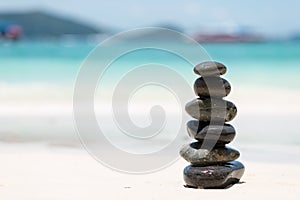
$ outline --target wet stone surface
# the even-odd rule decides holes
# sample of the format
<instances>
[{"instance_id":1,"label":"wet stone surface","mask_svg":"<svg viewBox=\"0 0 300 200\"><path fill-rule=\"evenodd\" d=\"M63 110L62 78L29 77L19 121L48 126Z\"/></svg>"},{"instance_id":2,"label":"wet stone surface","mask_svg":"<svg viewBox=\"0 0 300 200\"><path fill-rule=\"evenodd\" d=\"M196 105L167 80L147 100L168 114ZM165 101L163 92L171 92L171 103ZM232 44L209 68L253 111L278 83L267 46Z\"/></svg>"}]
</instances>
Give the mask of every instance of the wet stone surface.
<instances>
[{"instance_id":1,"label":"wet stone surface","mask_svg":"<svg viewBox=\"0 0 300 200\"><path fill-rule=\"evenodd\" d=\"M245 169L242 163L241 163L237 161L234 161L223 164L214 165L206 166L198 166L190 165L185 168L183 173L185 182L187 187L198 188L202 188L206 189L213 188L220 188L220 189L229 187L236 183L238 183L241 178L243 175Z\"/></svg>"},{"instance_id":2,"label":"wet stone surface","mask_svg":"<svg viewBox=\"0 0 300 200\"><path fill-rule=\"evenodd\" d=\"M190 120L187 124L187 131L190 137L191 137L199 141L207 140L211 140L214 141L219 144L224 144L224 145L231 142L234 138L236 134L235 130L233 126L229 124L217 125L212 125L211 126L209 122L200 121L196 120Z\"/></svg>"},{"instance_id":3,"label":"wet stone surface","mask_svg":"<svg viewBox=\"0 0 300 200\"><path fill-rule=\"evenodd\" d=\"M195 143L188 144L183 146L180 151L180 155L187 161L195 165L199 165L203 166L208 165L220 163L223 163L235 160L240 156L240 154L237 150L224 146L215 146L212 150L207 147L202 147L203 142L193 142Z\"/></svg>"},{"instance_id":4,"label":"wet stone surface","mask_svg":"<svg viewBox=\"0 0 300 200\"><path fill-rule=\"evenodd\" d=\"M194 73L195 73L202 76L218 76L223 75L225 74L227 70L226 66L218 62L212 61L208 61L199 64L194 67Z\"/></svg>"},{"instance_id":5,"label":"wet stone surface","mask_svg":"<svg viewBox=\"0 0 300 200\"><path fill-rule=\"evenodd\" d=\"M230 83L226 80L222 78L218 77L207 77L205 78L201 77L196 80L194 84L194 91L197 96L202 97L223 97L227 96L230 92L231 91L231 87Z\"/></svg>"},{"instance_id":6,"label":"wet stone surface","mask_svg":"<svg viewBox=\"0 0 300 200\"><path fill-rule=\"evenodd\" d=\"M203 99L197 98L186 104L185 109L188 114L192 117L199 120L204 121L223 121L227 122L232 120L236 115L237 113L237 109L235 105L232 102L221 99Z\"/></svg>"}]
</instances>

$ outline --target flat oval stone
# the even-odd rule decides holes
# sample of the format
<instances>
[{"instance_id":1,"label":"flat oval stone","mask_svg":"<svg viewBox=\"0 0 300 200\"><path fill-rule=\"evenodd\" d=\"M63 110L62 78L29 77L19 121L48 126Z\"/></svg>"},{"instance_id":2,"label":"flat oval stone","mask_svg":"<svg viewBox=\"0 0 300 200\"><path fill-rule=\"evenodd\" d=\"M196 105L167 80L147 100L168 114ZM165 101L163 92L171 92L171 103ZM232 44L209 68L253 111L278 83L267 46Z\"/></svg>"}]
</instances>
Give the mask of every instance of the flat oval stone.
<instances>
[{"instance_id":1,"label":"flat oval stone","mask_svg":"<svg viewBox=\"0 0 300 200\"><path fill-rule=\"evenodd\" d=\"M220 163L223 163L235 160L240 156L240 154L237 150L227 147L218 147L218 146L209 151L208 149L202 149L201 147L202 143L200 142L193 142L195 143L188 144L183 146L180 151L180 155L187 161L195 165L199 165L201 166Z\"/></svg>"},{"instance_id":2,"label":"flat oval stone","mask_svg":"<svg viewBox=\"0 0 300 200\"><path fill-rule=\"evenodd\" d=\"M221 188L219 189L227 188L231 186L236 183L238 183L242 176L243 176L245 169L243 164L237 161L233 161L220 165L215 165L200 167L202 166L196 166L190 165L185 168L183 173L184 175L184 180L186 184L186 186L196 188L202 188L206 189L213 188Z\"/></svg>"},{"instance_id":3,"label":"flat oval stone","mask_svg":"<svg viewBox=\"0 0 300 200\"><path fill-rule=\"evenodd\" d=\"M221 99L203 99L197 98L186 104L185 109L188 114L192 117L201 121L226 121L226 122L230 121L235 117L237 113L237 109L235 105L232 102Z\"/></svg>"},{"instance_id":4,"label":"flat oval stone","mask_svg":"<svg viewBox=\"0 0 300 200\"><path fill-rule=\"evenodd\" d=\"M229 124L219 125L209 125L209 122L199 121L196 120L192 120L187 122L187 131L190 137L191 137L199 141L207 140L211 140L214 141L219 144L226 144L231 142L234 138L236 134L235 130L233 126Z\"/></svg>"},{"instance_id":5,"label":"flat oval stone","mask_svg":"<svg viewBox=\"0 0 300 200\"><path fill-rule=\"evenodd\" d=\"M194 93L200 97L224 97L228 95L229 94L231 90L231 86L228 81L219 77L204 77L206 78L201 77L197 79L194 84Z\"/></svg>"},{"instance_id":6,"label":"flat oval stone","mask_svg":"<svg viewBox=\"0 0 300 200\"><path fill-rule=\"evenodd\" d=\"M202 76L219 76L225 74L227 70L226 66L218 62L212 61L207 61L199 64L194 67L194 73L195 73Z\"/></svg>"}]
</instances>

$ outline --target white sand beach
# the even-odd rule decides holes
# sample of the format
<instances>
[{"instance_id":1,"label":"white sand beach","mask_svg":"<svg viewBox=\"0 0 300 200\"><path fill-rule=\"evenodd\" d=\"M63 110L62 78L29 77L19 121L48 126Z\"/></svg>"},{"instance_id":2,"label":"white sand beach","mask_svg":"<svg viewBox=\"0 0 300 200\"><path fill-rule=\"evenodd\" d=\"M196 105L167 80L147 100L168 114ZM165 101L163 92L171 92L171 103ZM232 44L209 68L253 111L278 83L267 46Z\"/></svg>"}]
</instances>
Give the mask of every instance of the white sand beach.
<instances>
[{"instance_id":1,"label":"white sand beach","mask_svg":"<svg viewBox=\"0 0 300 200\"><path fill-rule=\"evenodd\" d=\"M175 164L161 171L152 174L142 175L135 175L123 174L112 170L105 167L92 158L86 151L80 148L74 148L58 146L49 146L42 144L7 144L1 143L0 152L0 158L1 162L0 171L0 198L7 200L24 200L41 199L48 200L105 199L221 199L275 199L298 199L300 194L299 188L300 171L299 173L300 162L281 162L280 159L289 155L291 161L293 157L299 153L300 148L289 148L290 156L284 147L275 147L269 152L266 146L265 151L259 153L259 148L249 146L241 149L245 158L241 160L246 165L246 170L241 182L228 189L222 190L200 190L185 188L182 176L182 170L187 164L183 159L179 159ZM259 157L263 160L257 161L253 160L253 154L260 153ZM249 153L254 150L258 152Z\"/></svg>"},{"instance_id":2,"label":"white sand beach","mask_svg":"<svg viewBox=\"0 0 300 200\"><path fill-rule=\"evenodd\" d=\"M33 104L32 100L17 102L17 98L13 101L8 99L2 102L0 117L2 124L0 128L0 162L0 199L11 200L24 200L41 199L45 200L108 199L229 199L298 199L300 195L300 174L299 170L300 164L299 133L297 123L299 116L298 95L292 91L258 89L254 90L236 87L236 91L228 98L237 104L239 112L237 118L231 123L236 127L237 135L235 139L229 146L238 149L241 153L239 160L245 165L246 170L241 182L226 190L197 190L184 187L182 172L184 168L188 163L181 158L174 164L156 173L144 175L132 175L120 173L105 167L91 157L81 146L74 129L71 104L71 96L60 104L39 100ZM283 107L281 103L289 96L289 104ZM261 97L252 99L248 96ZM285 94L278 97L278 93Z\"/></svg>"}]
</instances>

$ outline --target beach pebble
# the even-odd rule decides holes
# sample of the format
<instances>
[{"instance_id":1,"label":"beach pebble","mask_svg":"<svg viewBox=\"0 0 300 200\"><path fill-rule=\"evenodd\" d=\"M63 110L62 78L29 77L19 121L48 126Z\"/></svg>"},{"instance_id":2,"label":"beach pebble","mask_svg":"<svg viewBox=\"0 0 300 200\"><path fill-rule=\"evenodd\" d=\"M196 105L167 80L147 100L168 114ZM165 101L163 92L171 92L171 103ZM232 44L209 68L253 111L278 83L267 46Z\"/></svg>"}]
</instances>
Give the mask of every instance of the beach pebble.
<instances>
[{"instance_id":1,"label":"beach pebble","mask_svg":"<svg viewBox=\"0 0 300 200\"><path fill-rule=\"evenodd\" d=\"M187 187L200 188L207 188L205 189L214 188L227 188L234 184L239 182L240 178L243 176L245 169L242 163L241 163L237 161L234 161L219 165L203 166L198 166L190 165L185 168L183 173L184 175L184 180L186 184Z\"/></svg>"},{"instance_id":2,"label":"beach pebble","mask_svg":"<svg viewBox=\"0 0 300 200\"><path fill-rule=\"evenodd\" d=\"M219 76L225 74L227 70L225 65L222 64L218 62L211 61L207 61L199 64L194 67L194 72L199 75L204 76Z\"/></svg>"},{"instance_id":3,"label":"beach pebble","mask_svg":"<svg viewBox=\"0 0 300 200\"><path fill-rule=\"evenodd\" d=\"M202 142L193 142L195 143L188 144L183 146L180 151L180 155L187 161L195 165L201 165L201 166L220 163L223 163L235 160L241 155L238 151L228 147L216 147L210 150L211 149L202 148Z\"/></svg>"},{"instance_id":4,"label":"beach pebble","mask_svg":"<svg viewBox=\"0 0 300 200\"><path fill-rule=\"evenodd\" d=\"M229 94L231 90L231 86L228 81L219 77L204 77L206 78L201 77L197 79L194 84L194 93L200 97L224 97L228 95Z\"/></svg>"},{"instance_id":5,"label":"beach pebble","mask_svg":"<svg viewBox=\"0 0 300 200\"><path fill-rule=\"evenodd\" d=\"M235 117L237 113L237 109L235 105L232 102L221 99L203 99L197 98L186 104L185 109L188 114L194 118L203 121L226 121L226 122L230 121Z\"/></svg>"},{"instance_id":6,"label":"beach pebble","mask_svg":"<svg viewBox=\"0 0 300 200\"><path fill-rule=\"evenodd\" d=\"M209 122L200 121L196 120L192 120L187 123L187 131L190 137L191 137L199 141L208 140L210 140L214 141L219 144L226 144L231 142L234 138L236 134L235 130L233 126L229 124L219 125L209 125Z\"/></svg>"}]
</instances>

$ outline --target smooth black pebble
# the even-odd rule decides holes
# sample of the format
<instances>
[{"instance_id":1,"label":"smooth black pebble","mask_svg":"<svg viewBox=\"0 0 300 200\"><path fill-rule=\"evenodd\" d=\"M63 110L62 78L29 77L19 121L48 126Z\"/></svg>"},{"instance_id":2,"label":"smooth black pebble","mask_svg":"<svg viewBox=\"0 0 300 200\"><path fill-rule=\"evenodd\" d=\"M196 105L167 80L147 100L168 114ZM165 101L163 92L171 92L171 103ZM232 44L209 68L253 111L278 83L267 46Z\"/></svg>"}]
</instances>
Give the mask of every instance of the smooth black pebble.
<instances>
[{"instance_id":1,"label":"smooth black pebble","mask_svg":"<svg viewBox=\"0 0 300 200\"><path fill-rule=\"evenodd\" d=\"M239 182L240 178L243 176L245 168L244 168L243 164L237 161L234 161L223 164L207 166L198 166L190 165L185 168L183 173L185 182L187 187L197 188L212 189L216 188L217 189L221 189L230 187L234 184Z\"/></svg>"},{"instance_id":2,"label":"smooth black pebble","mask_svg":"<svg viewBox=\"0 0 300 200\"><path fill-rule=\"evenodd\" d=\"M225 144L223 145L230 143L234 138L236 134L236 132L233 126L229 124L215 125L208 122L201 121L195 120L189 120L187 124L187 131L190 137L191 137L199 141L207 140L211 140L214 141L219 144Z\"/></svg>"}]
</instances>

